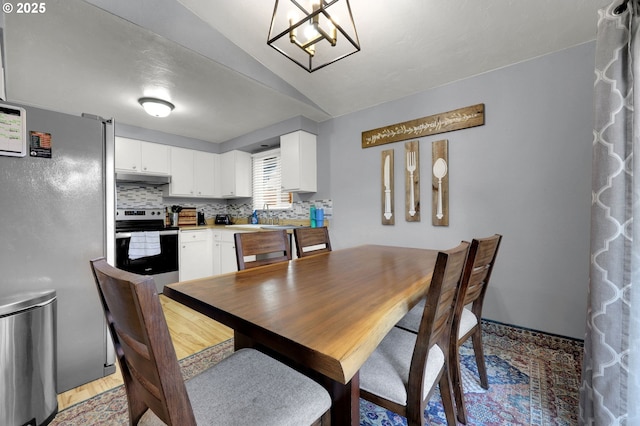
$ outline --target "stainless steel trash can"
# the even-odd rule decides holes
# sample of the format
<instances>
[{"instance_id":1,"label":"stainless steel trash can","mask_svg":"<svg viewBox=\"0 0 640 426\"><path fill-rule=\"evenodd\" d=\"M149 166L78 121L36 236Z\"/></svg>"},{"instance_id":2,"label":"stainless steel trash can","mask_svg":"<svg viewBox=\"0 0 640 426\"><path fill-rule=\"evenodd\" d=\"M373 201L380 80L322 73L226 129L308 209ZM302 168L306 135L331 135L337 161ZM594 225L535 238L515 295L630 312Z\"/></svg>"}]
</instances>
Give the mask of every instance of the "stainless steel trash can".
<instances>
[{"instance_id":1,"label":"stainless steel trash can","mask_svg":"<svg viewBox=\"0 0 640 426\"><path fill-rule=\"evenodd\" d=\"M0 425L13 426L37 426L50 424L58 410L55 380L56 374L56 294L54 290L27 292L6 297L0 297Z\"/></svg>"}]
</instances>

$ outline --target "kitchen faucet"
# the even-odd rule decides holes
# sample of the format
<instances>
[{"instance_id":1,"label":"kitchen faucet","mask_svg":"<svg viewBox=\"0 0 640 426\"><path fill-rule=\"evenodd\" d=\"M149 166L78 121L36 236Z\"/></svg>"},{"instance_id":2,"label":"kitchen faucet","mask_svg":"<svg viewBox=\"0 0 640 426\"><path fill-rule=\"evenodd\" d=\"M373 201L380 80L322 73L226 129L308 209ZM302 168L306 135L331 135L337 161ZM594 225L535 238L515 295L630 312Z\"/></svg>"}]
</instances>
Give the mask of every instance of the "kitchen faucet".
<instances>
[{"instance_id":1,"label":"kitchen faucet","mask_svg":"<svg viewBox=\"0 0 640 426\"><path fill-rule=\"evenodd\" d=\"M272 213L269 209L269 204L265 203L263 206L263 212L264 216L263 223L266 224L272 225L276 224L276 218L272 217ZM277 220L278 223L280 221L278 220Z\"/></svg>"}]
</instances>

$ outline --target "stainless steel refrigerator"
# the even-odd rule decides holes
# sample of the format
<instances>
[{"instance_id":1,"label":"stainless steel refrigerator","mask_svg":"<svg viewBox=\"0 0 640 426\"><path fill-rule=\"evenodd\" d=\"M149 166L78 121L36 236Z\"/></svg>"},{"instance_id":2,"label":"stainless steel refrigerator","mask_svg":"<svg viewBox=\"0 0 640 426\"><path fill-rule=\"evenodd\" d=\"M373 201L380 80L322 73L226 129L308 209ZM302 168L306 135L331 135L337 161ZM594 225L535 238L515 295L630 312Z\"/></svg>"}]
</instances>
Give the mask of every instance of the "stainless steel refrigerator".
<instances>
[{"instance_id":1,"label":"stainless steel refrigerator","mask_svg":"<svg viewBox=\"0 0 640 426\"><path fill-rule=\"evenodd\" d=\"M29 149L24 157L0 156L0 297L28 291L54 289L57 295L57 392L62 392L115 371L113 354L97 292L90 269L89 260L103 255L113 262L113 217L115 210L114 157L114 142L113 123L96 116L76 116L24 106L26 112L26 133L29 144L31 131L50 136L50 147L32 156Z\"/></svg>"}]
</instances>

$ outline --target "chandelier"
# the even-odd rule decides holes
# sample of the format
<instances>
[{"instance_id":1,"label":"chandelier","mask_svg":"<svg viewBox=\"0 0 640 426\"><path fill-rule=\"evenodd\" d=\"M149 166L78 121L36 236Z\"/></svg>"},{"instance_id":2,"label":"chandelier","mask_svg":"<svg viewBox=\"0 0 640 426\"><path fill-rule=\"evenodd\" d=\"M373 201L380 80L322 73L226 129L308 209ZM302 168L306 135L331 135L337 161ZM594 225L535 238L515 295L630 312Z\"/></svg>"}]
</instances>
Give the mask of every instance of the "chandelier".
<instances>
[{"instance_id":1,"label":"chandelier","mask_svg":"<svg viewBox=\"0 0 640 426\"><path fill-rule=\"evenodd\" d=\"M268 37L268 44L310 73L346 57L360 50L359 40L348 0L276 0Z\"/></svg>"}]
</instances>

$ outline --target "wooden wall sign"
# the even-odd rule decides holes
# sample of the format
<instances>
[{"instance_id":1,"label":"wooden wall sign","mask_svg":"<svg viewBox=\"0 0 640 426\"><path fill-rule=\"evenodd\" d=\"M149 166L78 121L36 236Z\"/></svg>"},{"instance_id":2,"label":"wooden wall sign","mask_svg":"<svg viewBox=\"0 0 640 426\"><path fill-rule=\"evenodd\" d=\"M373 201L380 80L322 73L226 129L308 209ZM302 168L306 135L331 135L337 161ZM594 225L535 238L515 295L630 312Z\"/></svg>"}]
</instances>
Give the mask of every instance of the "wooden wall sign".
<instances>
[{"instance_id":1,"label":"wooden wall sign","mask_svg":"<svg viewBox=\"0 0 640 426\"><path fill-rule=\"evenodd\" d=\"M405 140L415 138L484 125L484 103L463 108L401 123L362 132L362 148L366 148Z\"/></svg>"},{"instance_id":2,"label":"wooden wall sign","mask_svg":"<svg viewBox=\"0 0 640 426\"><path fill-rule=\"evenodd\" d=\"M432 143L432 224L435 226L449 226L449 171L448 148L448 140L440 140Z\"/></svg>"},{"instance_id":3,"label":"wooden wall sign","mask_svg":"<svg viewBox=\"0 0 640 426\"><path fill-rule=\"evenodd\" d=\"M420 222L420 166L419 141L405 142L405 218L407 222Z\"/></svg>"},{"instance_id":4,"label":"wooden wall sign","mask_svg":"<svg viewBox=\"0 0 640 426\"><path fill-rule=\"evenodd\" d=\"M395 225L394 208L394 150L386 150L382 151L381 166L381 185L382 215L382 225Z\"/></svg>"}]
</instances>

